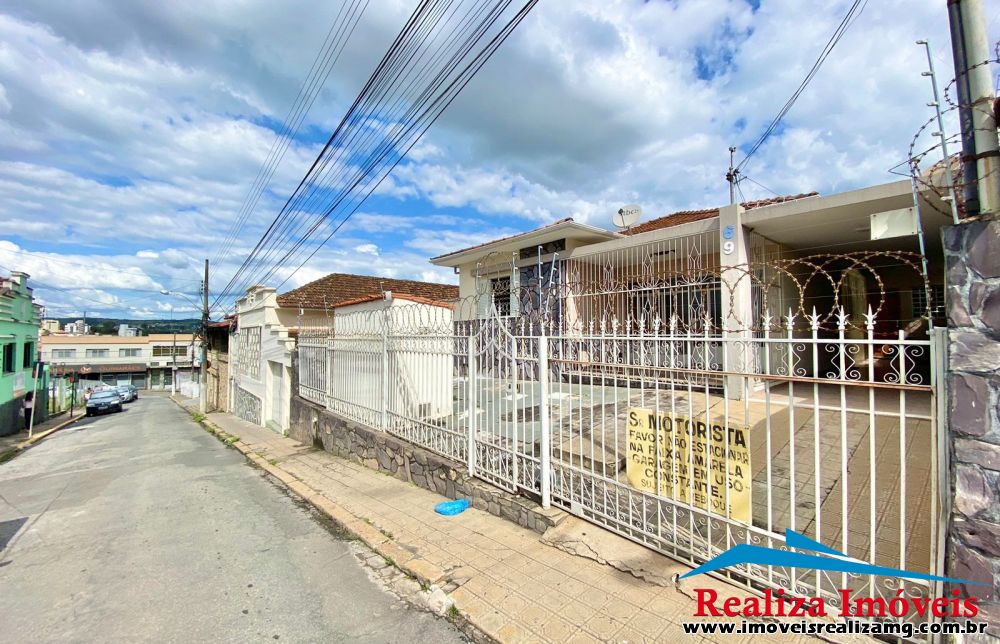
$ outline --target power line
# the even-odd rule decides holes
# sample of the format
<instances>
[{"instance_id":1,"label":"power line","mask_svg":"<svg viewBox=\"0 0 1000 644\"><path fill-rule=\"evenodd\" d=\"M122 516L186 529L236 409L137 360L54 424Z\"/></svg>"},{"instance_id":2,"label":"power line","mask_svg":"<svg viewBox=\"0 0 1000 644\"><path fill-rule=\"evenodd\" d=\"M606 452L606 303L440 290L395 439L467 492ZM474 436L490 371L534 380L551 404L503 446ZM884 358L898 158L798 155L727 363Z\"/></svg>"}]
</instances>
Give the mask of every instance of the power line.
<instances>
[{"instance_id":1,"label":"power line","mask_svg":"<svg viewBox=\"0 0 1000 644\"><path fill-rule=\"evenodd\" d=\"M301 86L280 130L275 138L267 157L262 165L226 238L212 263L218 266L227 257L243 226L255 209L260 197L269 185L275 171L279 165L298 130L340 56L362 15L367 8L369 1L352 0L348 14L343 11L347 4L343 3L328 32L325 40L314 60L309 73Z\"/></svg>"},{"instance_id":2,"label":"power line","mask_svg":"<svg viewBox=\"0 0 1000 644\"><path fill-rule=\"evenodd\" d=\"M35 252L5 248L0 248L0 256L4 253L12 253L21 255L32 258L38 261L47 262L54 262L68 265L94 269L95 267L94 263L77 262L56 257L51 257L47 255L40 255ZM117 273L139 277L153 279L152 276L144 272L137 273L124 269L116 269L102 267L98 268L101 273ZM176 279L171 278L176 282L197 282L200 280ZM137 270L142 271L142 269L137 267ZM96 260L99 261L108 261L106 260Z\"/></svg>"},{"instance_id":3,"label":"power line","mask_svg":"<svg viewBox=\"0 0 1000 644\"><path fill-rule=\"evenodd\" d=\"M532 9L538 0L525 3L500 29L490 33L511 4L511 0L489 4L480 0L462 16L452 1L425 0L416 9L302 181L216 302L256 281L258 276L270 277L284 265L309 251L308 244L314 244L306 262L338 231L441 114ZM314 241L321 226L326 225L330 233L319 243ZM311 212L310 206L325 204L320 212ZM476 51L476 45L485 40L486 44ZM276 252L280 256L272 264Z\"/></svg>"},{"instance_id":4,"label":"power line","mask_svg":"<svg viewBox=\"0 0 1000 644\"><path fill-rule=\"evenodd\" d=\"M282 265L298 252L314 233L326 222L326 218L337 208L346 203L345 210L353 210L360 206L360 201L351 209L351 199L357 200L358 196L352 192L365 178L369 179L369 194L378 184L365 174L371 174L375 168L393 149L397 149L404 138L398 134L394 138L384 139L371 151L364 167L350 174L351 168L345 164L339 170L337 162L332 165L337 173L332 180L328 179L321 180L325 185L329 186L354 180L323 213L323 218L317 218L305 235L289 247L290 235L284 246L285 253L260 281L266 281ZM449 64L454 65L457 60L456 54L464 53L452 51L456 44L460 42L461 29L467 29L477 15L481 16L486 6L482 1L466 13L466 17L462 20L449 38L439 47L430 61L423 61L422 56L414 60L412 67L421 71L408 82L406 94L401 94L388 112L387 120L407 123L413 121L414 115L424 103L414 101L412 97L419 86L418 82L429 77L436 64L450 52ZM368 128L357 147L364 149L365 145L372 141L374 132L373 128ZM306 201L310 206L298 206L305 209L320 203L321 199L316 198L323 193L316 191L309 195ZM380 81L378 90L384 102L386 96L392 97L382 90L393 89L393 83ZM421 38L425 37L434 24L423 25L419 33ZM275 246L258 262L263 265L278 247ZM404 115L398 116L398 110L406 106L407 99L411 99L411 104ZM433 84L421 92L422 97L431 96L430 90L435 88ZM354 141L357 129L347 136L348 142ZM294 235L303 232L302 224L295 226ZM467 51L471 36L466 38L464 45ZM439 72L435 79L446 78ZM482 31L482 19L476 30ZM426 44L422 49L426 52L431 48ZM349 143L342 146L342 149L350 149ZM334 228L333 232L340 228L341 223ZM346 155L338 150L334 154ZM384 175L376 179L380 182ZM448 19L449 21L454 17L454 13ZM412 42L420 43L416 38ZM393 161L388 169L395 165ZM365 187L361 187L362 193Z\"/></svg>"},{"instance_id":5,"label":"power line","mask_svg":"<svg viewBox=\"0 0 1000 644\"><path fill-rule=\"evenodd\" d=\"M111 303L81 294L78 291L85 290L102 290L95 287L81 287L73 288L61 287L46 283L34 278L29 278L29 285L34 289L45 289L65 293L77 299L86 301L106 309L111 308L123 308L132 303L142 301L148 301L148 295L144 295L118 301ZM112 287L107 290L127 290L141 292L146 294L153 293L159 293L159 291L154 291L138 289L121 289ZM41 304L45 308L62 306L71 307L64 305ZM10 273L14 270L0 264L0 268Z\"/></svg>"},{"instance_id":6,"label":"power line","mask_svg":"<svg viewBox=\"0 0 1000 644\"><path fill-rule=\"evenodd\" d=\"M815 76L824 62L856 19L860 16L867 4L867 0L854 0L850 7L805 77L796 89L751 148L742 161L737 165L736 170L742 170L751 158L777 127Z\"/></svg>"},{"instance_id":7,"label":"power line","mask_svg":"<svg viewBox=\"0 0 1000 644\"><path fill-rule=\"evenodd\" d=\"M784 196L767 187L750 177L746 175L741 175L740 180L747 180L768 192L779 197Z\"/></svg>"},{"instance_id":8,"label":"power line","mask_svg":"<svg viewBox=\"0 0 1000 644\"><path fill-rule=\"evenodd\" d=\"M388 75L379 72L398 69L400 59L390 60L394 53L400 52L400 56L411 54L419 39L413 38L406 44L406 37L415 30L421 18L436 17L444 6L440 4L428 11L426 0L414 12L358 96L300 183L235 275L251 270L251 262L262 267L278 246L280 235L291 239L289 226L294 226L296 231L301 230L301 225L293 224L292 213L305 211L305 203L311 204L319 190L309 191L307 185L329 187L332 183L326 170L332 159L349 159L359 154L357 149L371 139L371 128L366 129L363 121L357 118L360 106L367 99L374 107L364 113L379 115L385 121L391 121L395 113L394 109L387 111L377 102L383 98L383 88L391 88L391 83L386 82ZM360 131L363 135L359 145L356 140ZM243 284L239 284L236 292L242 290ZM334 148L335 140L339 145ZM335 163L334 172L338 171Z\"/></svg>"}]
</instances>

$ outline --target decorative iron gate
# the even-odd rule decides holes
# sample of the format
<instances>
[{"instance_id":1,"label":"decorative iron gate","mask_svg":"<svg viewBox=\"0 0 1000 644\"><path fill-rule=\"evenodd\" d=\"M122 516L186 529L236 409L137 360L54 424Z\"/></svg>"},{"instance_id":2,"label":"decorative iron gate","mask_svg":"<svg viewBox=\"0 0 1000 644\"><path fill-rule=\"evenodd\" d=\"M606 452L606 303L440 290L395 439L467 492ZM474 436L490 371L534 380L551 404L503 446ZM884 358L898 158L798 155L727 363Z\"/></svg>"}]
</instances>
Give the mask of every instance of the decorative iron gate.
<instances>
[{"instance_id":1,"label":"decorative iron gate","mask_svg":"<svg viewBox=\"0 0 1000 644\"><path fill-rule=\"evenodd\" d=\"M469 461L470 472L498 486L511 491L523 490L541 493L541 440L543 432L543 424L547 425L548 381L541 377L543 354L538 348L544 339L526 333L524 319L498 316L495 309L492 316L478 325L478 330L469 338L475 358L470 368L472 386L475 397L473 405L475 419L470 435L474 437L474 458Z\"/></svg>"},{"instance_id":2,"label":"decorative iron gate","mask_svg":"<svg viewBox=\"0 0 1000 644\"><path fill-rule=\"evenodd\" d=\"M337 317L336 334L300 343L300 393L345 415L465 464L471 474L509 491L533 495L681 561L696 566L741 543L786 549L784 530L788 528L855 558L890 568L933 574L941 573L945 484L941 400L943 340L928 311L906 313L884 286L880 271L891 269L898 285L901 268L912 271L912 283L926 288L917 256L881 252L770 260L766 264L637 277L631 266L620 284L607 269L596 284L557 279L512 294L509 306L498 307L493 294L451 307L407 306ZM744 564L728 568L723 575L752 589L777 588L840 605L840 588L889 600L902 587L913 597L940 593L935 584L887 577L855 578L850 575ZM697 299L700 315L678 313Z\"/></svg>"}]
</instances>

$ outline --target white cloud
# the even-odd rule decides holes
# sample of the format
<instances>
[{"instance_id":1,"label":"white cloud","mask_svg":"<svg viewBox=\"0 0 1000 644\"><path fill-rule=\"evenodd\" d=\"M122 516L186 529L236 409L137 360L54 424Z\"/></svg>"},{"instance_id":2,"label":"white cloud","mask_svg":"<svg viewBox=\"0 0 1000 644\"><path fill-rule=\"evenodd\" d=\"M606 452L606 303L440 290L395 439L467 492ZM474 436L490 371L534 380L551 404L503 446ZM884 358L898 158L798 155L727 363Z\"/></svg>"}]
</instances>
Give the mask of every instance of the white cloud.
<instances>
[{"instance_id":1,"label":"white cloud","mask_svg":"<svg viewBox=\"0 0 1000 644\"><path fill-rule=\"evenodd\" d=\"M567 216L605 227L618 204L639 202L649 215L724 202L728 145L750 145L802 78L849 4L763 0L756 12L744 0L688 0L640 3L633 0L542 2L376 193L378 203L357 214L309 264L289 279L286 288L333 270L454 280L427 264L427 258ZM273 143L272 125L282 121L338 8L305 0L144 4L127 8L113 2L49 3L14 0L0 11L0 230L9 241L0 245L0 258L57 287L94 289L90 305L156 314L160 307L123 288L197 288L203 257L214 259ZM747 174L777 192L835 191L891 180L886 170L904 158L913 132L930 116L922 50L912 41L928 37L936 47L938 72L950 76L946 7L932 0L886 0L869 4L786 119L749 165ZM305 122L313 141L324 141L412 9L412 1L373 0ZM319 143L295 143L228 256L211 266L213 288L223 284L253 246L319 150ZM79 310L89 302L77 294L39 289L55 304ZM294 262L274 276L274 286L291 274ZM748 182L747 199L766 195ZM316 215L296 212L296 222L306 224Z\"/></svg>"}]
</instances>

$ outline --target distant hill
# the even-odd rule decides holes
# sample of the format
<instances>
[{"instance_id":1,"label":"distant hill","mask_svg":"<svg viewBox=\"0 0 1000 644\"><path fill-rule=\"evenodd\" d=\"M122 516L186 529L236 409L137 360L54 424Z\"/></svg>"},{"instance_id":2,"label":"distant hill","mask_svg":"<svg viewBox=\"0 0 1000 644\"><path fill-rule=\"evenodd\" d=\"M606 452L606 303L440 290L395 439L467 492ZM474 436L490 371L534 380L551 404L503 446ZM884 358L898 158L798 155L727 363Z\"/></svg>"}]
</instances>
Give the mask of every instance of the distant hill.
<instances>
[{"instance_id":1,"label":"distant hill","mask_svg":"<svg viewBox=\"0 0 1000 644\"><path fill-rule=\"evenodd\" d=\"M124 324L141 329L143 336L155 333L191 333L200 329L201 323L200 318L175 319L128 319L91 317L87 316L87 322L95 334L116 334L120 324ZM62 325L81 319L80 317L59 317L49 319L57 319Z\"/></svg>"}]
</instances>

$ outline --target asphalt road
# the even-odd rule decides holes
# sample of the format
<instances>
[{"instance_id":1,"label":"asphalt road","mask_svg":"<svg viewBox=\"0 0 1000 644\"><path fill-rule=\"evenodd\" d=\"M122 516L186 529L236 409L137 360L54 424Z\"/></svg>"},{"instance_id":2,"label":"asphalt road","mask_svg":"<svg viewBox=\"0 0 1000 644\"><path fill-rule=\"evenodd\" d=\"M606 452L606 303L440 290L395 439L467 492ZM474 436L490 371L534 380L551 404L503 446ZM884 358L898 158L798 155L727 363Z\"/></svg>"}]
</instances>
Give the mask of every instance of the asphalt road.
<instances>
[{"instance_id":1,"label":"asphalt road","mask_svg":"<svg viewBox=\"0 0 1000 644\"><path fill-rule=\"evenodd\" d=\"M0 640L7 642L85 641L120 642L253 642L258 641L463 642L461 634L448 622L407 606L371 579L351 551L352 545L322 524L317 517L246 464L243 456L209 436L169 399L149 396L129 405L123 413L84 420L50 438L0 467Z\"/></svg>"}]
</instances>

